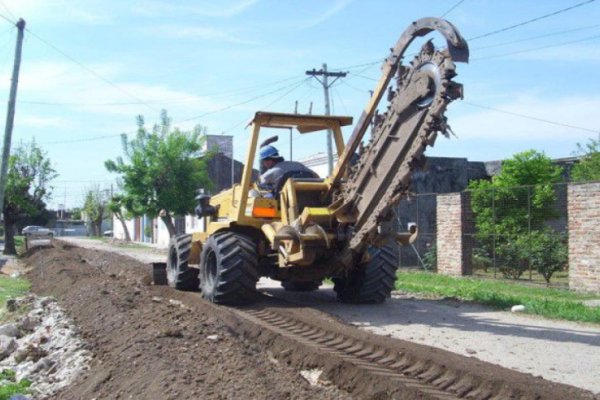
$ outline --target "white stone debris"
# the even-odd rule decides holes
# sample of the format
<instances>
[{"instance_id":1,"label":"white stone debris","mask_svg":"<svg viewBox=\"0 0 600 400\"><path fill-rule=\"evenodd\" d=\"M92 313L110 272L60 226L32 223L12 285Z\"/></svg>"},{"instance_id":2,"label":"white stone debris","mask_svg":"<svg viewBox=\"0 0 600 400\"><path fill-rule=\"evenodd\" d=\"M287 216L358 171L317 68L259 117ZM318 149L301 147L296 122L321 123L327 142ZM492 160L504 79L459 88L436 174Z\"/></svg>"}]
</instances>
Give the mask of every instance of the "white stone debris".
<instances>
[{"instance_id":1,"label":"white stone debris","mask_svg":"<svg viewBox=\"0 0 600 400\"><path fill-rule=\"evenodd\" d=\"M85 348L85 344L78 336L76 328L62 310L55 300L49 297L38 297L34 295L29 295L16 300L18 308L25 308L31 310L25 315L20 317L17 322L0 325L0 370L7 369L15 371L17 381L25 378L32 382L30 389L34 399L43 399L55 393L60 389L70 384L79 374L88 369L92 354ZM2 344L7 340L12 340L15 344L14 348Z\"/></svg>"},{"instance_id":2,"label":"white stone debris","mask_svg":"<svg viewBox=\"0 0 600 400\"><path fill-rule=\"evenodd\" d=\"M321 376L323 372L321 369L314 368L316 369L300 370L300 375L312 386L325 386L329 383L325 380L321 379Z\"/></svg>"}]
</instances>

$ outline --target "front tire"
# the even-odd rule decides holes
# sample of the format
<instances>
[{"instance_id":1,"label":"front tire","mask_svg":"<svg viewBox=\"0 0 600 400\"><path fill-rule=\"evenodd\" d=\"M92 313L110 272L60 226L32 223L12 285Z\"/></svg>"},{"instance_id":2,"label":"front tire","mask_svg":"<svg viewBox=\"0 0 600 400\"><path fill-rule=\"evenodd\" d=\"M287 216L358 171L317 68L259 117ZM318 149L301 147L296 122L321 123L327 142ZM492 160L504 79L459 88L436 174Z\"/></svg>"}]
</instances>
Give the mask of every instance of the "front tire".
<instances>
[{"instance_id":1,"label":"front tire","mask_svg":"<svg viewBox=\"0 0 600 400\"><path fill-rule=\"evenodd\" d=\"M199 289L199 285L198 270L194 268L190 268L188 264L191 248L192 240L192 236L188 234L184 234L173 237L170 242L169 251L167 262L167 279L169 286L173 287L179 290L196 291Z\"/></svg>"},{"instance_id":2,"label":"front tire","mask_svg":"<svg viewBox=\"0 0 600 400\"><path fill-rule=\"evenodd\" d=\"M372 247L368 249L370 257L368 262L360 264L348 272L347 276L334 278L334 290L337 294L338 300L344 303L359 304L376 304L383 303L390 295L395 283L397 270L399 265L399 250L398 246L395 242L391 242L380 248Z\"/></svg>"},{"instance_id":3,"label":"front tire","mask_svg":"<svg viewBox=\"0 0 600 400\"><path fill-rule=\"evenodd\" d=\"M257 266L258 258L256 246L252 239L245 235L229 231L215 233L209 237L203 247L200 268L202 297L216 304L243 304L252 301L256 296L256 284L258 280Z\"/></svg>"}]
</instances>

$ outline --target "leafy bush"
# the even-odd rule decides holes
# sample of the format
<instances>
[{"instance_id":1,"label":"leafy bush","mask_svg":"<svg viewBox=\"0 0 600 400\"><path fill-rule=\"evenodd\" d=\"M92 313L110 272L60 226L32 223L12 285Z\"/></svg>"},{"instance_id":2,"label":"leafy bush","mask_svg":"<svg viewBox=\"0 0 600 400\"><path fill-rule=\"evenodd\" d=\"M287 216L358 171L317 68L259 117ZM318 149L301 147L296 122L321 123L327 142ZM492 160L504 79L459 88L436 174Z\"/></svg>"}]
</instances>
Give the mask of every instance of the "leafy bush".
<instances>
[{"instance_id":1,"label":"leafy bush","mask_svg":"<svg viewBox=\"0 0 600 400\"><path fill-rule=\"evenodd\" d=\"M524 272L527 271L529 266L528 259L527 237L519 236L513 239L503 242L497 245L496 250L497 263L499 264L499 269L505 278L519 279Z\"/></svg>"},{"instance_id":2,"label":"leafy bush","mask_svg":"<svg viewBox=\"0 0 600 400\"><path fill-rule=\"evenodd\" d=\"M571 174L571 178L576 182L596 181L600 180L600 140L589 139L589 142L584 145L578 144L578 148L576 152L577 155L581 156L580 162L574 165Z\"/></svg>"},{"instance_id":3,"label":"leafy bush","mask_svg":"<svg viewBox=\"0 0 600 400\"><path fill-rule=\"evenodd\" d=\"M543 276L548 284L552 276L555 272L561 271L566 269L568 264L568 249L566 243L566 235L557 233L548 229L543 231L535 231L531 233L531 248L530 255L532 268L534 268Z\"/></svg>"},{"instance_id":4,"label":"leafy bush","mask_svg":"<svg viewBox=\"0 0 600 400\"><path fill-rule=\"evenodd\" d=\"M550 283L552 276L555 272L564 270L567 266L568 258L568 252L566 242L566 236L547 228L542 230L533 230L530 234L524 233L518 235L511 240L499 244L496 248L497 260L499 264L499 269L505 278L518 279L530 267L536 270L543 276L547 283Z\"/></svg>"},{"instance_id":5,"label":"leafy bush","mask_svg":"<svg viewBox=\"0 0 600 400\"><path fill-rule=\"evenodd\" d=\"M483 248L474 248L472 254L472 259L471 257L473 269L484 270L486 273L493 263L492 260Z\"/></svg>"},{"instance_id":6,"label":"leafy bush","mask_svg":"<svg viewBox=\"0 0 600 400\"><path fill-rule=\"evenodd\" d=\"M426 270L433 271L437 270L437 250L436 243L432 243L425 254L422 258L423 265Z\"/></svg>"}]
</instances>

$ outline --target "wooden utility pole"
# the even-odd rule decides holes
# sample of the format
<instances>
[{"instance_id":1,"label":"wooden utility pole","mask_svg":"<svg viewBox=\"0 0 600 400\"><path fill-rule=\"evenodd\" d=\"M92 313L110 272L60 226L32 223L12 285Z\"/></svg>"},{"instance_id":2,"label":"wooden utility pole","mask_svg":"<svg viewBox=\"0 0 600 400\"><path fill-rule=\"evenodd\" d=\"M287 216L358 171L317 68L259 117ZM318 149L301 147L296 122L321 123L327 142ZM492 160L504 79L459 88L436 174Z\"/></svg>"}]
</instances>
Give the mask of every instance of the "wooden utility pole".
<instances>
[{"instance_id":1,"label":"wooden utility pole","mask_svg":"<svg viewBox=\"0 0 600 400\"><path fill-rule=\"evenodd\" d=\"M19 19L15 26L18 28L13 71L10 92L7 110L4 141L0 171L0 211L4 211L4 202L7 179L8 167L8 163L10 155L12 132L14 124L14 120L16 100L18 80L21 61L22 47L23 38L24 34L25 22L23 19Z\"/></svg>"},{"instance_id":2,"label":"wooden utility pole","mask_svg":"<svg viewBox=\"0 0 600 400\"><path fill-rule=\"evenodd\" d=\"M306 75L312 76L322 84L324 90L325 106L325 115L330 115L330 108L329 89L337 79L347 76L347 72L327 72L327 63L323 63L322 69L318 71L313 68L311 71L306 71ZM328 171L329 175L331 175L333 171L333 151L332 138L333 132L328 129L327 140ZM328 77L333 77L336 78L329 82ZM322 80L317 76L323 76Z\"/></svg>"}]
</instances>

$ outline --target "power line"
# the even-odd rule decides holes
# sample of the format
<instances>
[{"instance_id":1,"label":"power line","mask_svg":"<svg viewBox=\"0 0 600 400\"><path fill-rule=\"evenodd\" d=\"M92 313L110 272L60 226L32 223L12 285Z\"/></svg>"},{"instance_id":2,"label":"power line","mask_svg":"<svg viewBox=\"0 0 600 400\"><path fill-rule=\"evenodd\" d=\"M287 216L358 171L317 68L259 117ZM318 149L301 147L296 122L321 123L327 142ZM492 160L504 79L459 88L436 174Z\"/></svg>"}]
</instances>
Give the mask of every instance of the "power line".
<instances>
[{"instance_id":1,"label":"power line","mask_svg":"<svg viewBox=\"0 0 600 400\"><path fill-rule=\"evenodd\" d=\"M245 101L238 103L216 110L206 113L200 116L176 122L172 124L184 122L207 115L227 110L243 104L249 103L255 100L286 89L291 87L293 88L275 101L277 101L293 91L303 83L309 79L304 77L303 79L295 83L259 96L254 97ZM122 136L120 134L114 134L110 135L105 135L90 137L76 139L72 139L48 142L40 143L42 145L52 145L76 143L85 142L96 141L105 139L109 139ZM241 123L227 129L232 130L241 124ZM242 123L246 121L245 119Z\"/></svg>"},{"instance_id":2,"label":"power line","mask_svg":"<svg viewBox=\"0 0 600 400\"><path fill-rule=\"evenodd\" d=\"M545 119L533 116L513 112L504 110L482 105L477 104L462 100L460 104L466 104L473 107L484 109L506 114L516 116L527 119L533 120L550 124L569 128L593 133L597 134L599 130L595 130L583 127L578 126Z\"/></svg>"},{"instance_id":3,"label":"power line","mask_svg":"<svg viewBox=\"0 0 600 400\"><path fill-rule=\"evenodd\" d=\"M365 76L360 74L350 72L348 73L354 76L359 77L366 80L374 81L378 81L378 79L373 78Z\"/></svg>"},{"instance_id":4,"label":"power line","mask_svg":"<svg viewBox=\"0 0 600 400\"><path fill-rule=\"evenodd\" d=\"M370 67L381 63L385 61L385 58L380 58L382 59L378 59L378 60L360 64L347 66L343 67L333 68L332 71L350 70L365 67Z\"/></svg>"},{"instance_id":5,"label":"power line","mask_svg":"<svg viewBox=\"0 0 600 400\"><path fill-rule=\"evenodd\" d=\"M204 117L213 114L231 109L251 102L256 100L281 91L289 88L298 84L302 82L305 78L301 80L293 83L266 93L260 95L254 96L246 100L215 110L206 112L202 114L184 119L173 123L173 124L186 122Z\"/></svg>"},{"instance_id":6,"label":"power line","mask_svg":"<svg viewBox=\"0 0 600 400\"><path fill-rule=\"evenodd\" d=\"M158 104L162 105L175 104L182 104L206 101L206 98L190 98L188 99L158 101L147 101L143 103L139 102L99 102L93 103L71 102L58 102L39 100L22 100L18 103L26 104L50 106L101 106L101 107L137 105L144 104ZM225 92L210 94L199 94L199 96L217 98L232 97L255 90L257 88L262 88L271 87L277 84L289 81L293 79L298 79L297 75L283 79L263 84L250 86L243 88Z\"/></svg>"},{"instance_id":7,"label":"power line","mask_svg":"<svg viewBox=\"0 0 600 400\"><path fill-rule=\"evenodd\" d=\"M43 145L67 144L73 143L86 142L95 141L112 138L121 136L121 134L113 134L111 135L106 135L90 137L75 139L71 139L59 141L53 141L41 143L39 144Z\"/></svg>"},{"instance_id":8,"label":"power line","mask_svg":"<svg viewBox=\"0 0 600 400\"><path fill-rule=\"evenodd\" d=\"M466 0L460 0L456 3L444 13L439 17L442 18L443 18L453 11L456 8Z\"/></svg>"},{"instance_id":9,"label":"power line","mask_svg":"<svg viewBox=\"0 0 600 400\"><path fill-rule=\"evenodd\" d=\"M343 84L358 92L365 94L365 93L369 93L369 90L363 89L361 89L350 84L346 81L350 80L350 78L346 80L343 80L342 83Z\"/></svg>"},{"instance_id":10,"label":"power line","mask_svg":"<svg viewBox=\"0 0 600 400\"><path fill-rule=\"evenodd\" d=\"M515 24L502 28L486 33L467 39L468 41L472 41L491 36L500 33L504 32L547 18L563 13L590 3L594 2L596 0L587 0L569 7L555 11L551 13L547 14L534 18Z\"/></svg>"},{"instance_id":11,"label":"power line","mask_svg":"<svg viewBox=\"0 0 600 400\"><path fill-rule=\"evenodd\" d=\"M266 105L261 107L262 108L268 108L290 94L309 80L311 78L306 78L293 87L282 95L277 98L273 101ZM228 133L233 130L237 128L241 125L247 122L248 120L246 117L245 119L226 129L223 133Z\"/></svg>"},{"instance_id":12,"label":"power line","mask_svg":"<svg viewBox=\"0 0 600 400\"><path fill-rule=\"evenodd\" d=\"M595 24L595 25L559 31L545 34L528 37L526 38L509 41L473 48L472 50L479 50L510 45L542 38L560 35L567 33L570 33L585 30L592 29L600 27L600 24Z\"/></svg>"},{"instance_id":13,"label":"power line","mask_svg":"<svg viewBox=\"0 0 600 400\"><path fill-rule=\"evenodd\" d=\"M503 32L541 20L549 17L554 16L596 1L597 0L587 0L569 7L547 14L534 18L509 26L492 31L467 39L469 41L477 40L486 37L491 36ZM360 64L336 68L333 70L349 70L366 66L371 66L382 62L386 59L384 58L374 61ZM506 44L512 44L511 42Z\"/></svg>"},{"instance_id":14,"label":"power line","mask_svg":"<svg viewBox=\"0 0 600 400\"><path fill-rule=\"evenodd\" d=\"M125 90L116 84L106 78L92 69L68 54L56 46L27 28L25 30L32 36L61 55L88 72L89 73L122 93L136 100L141 104L145 105L149 108L154 111L159 111L136 96ZM2 18L9 22L9 23L14 24L12 20L4 15L0 14L0 18Z\"/></svg>"},{"instance_id":15,"label":"power line","mask_svg":"<svg viewBox=\"0 0 600 400\"><path fill-rule=\"evenodd\" d=\"M4 15L2 14L0 14L0 18L4 19L6 21L12 25L14 26L16 23L16 21L12 20Z\"/></svg>"},{"instance_id":16,"label":"power line","mask_svg":"<svg viewBox=\"0 0 600 400\"><path fill-rule=\"evenodd\" d=\"M338 91L333 86L332 90L334 94L334 97L337 97L346 115L348 115L348 110L346 107L342 97Z\"/></svg>"},{"instance_id":17,"label":"power line","mask_svg":"<svg viewBox=\"0 0 600 400\"><path fill-rule=\"evenodd\" d=\"M513 55L531 52L537 51L549 48L565 46L566 45L592 40L600 38L600 33L599 35L595 35L580 39L573 40L550 45L532 48L515 51L506 53L486 56L473 58L470 61L474 61L490 59L503 57Z\"/></svg>"},{"instance_id":18,"label":"power line","mask_svg":"<svg viewBox=\"0 0 600 400\"><path fill-rule=\"evenodd\" d=\"M17 18L5 4L4 2L0 0L0 4L7 12L13 19L13 20L17 20Z\"/></svg>"}]
</instances>

